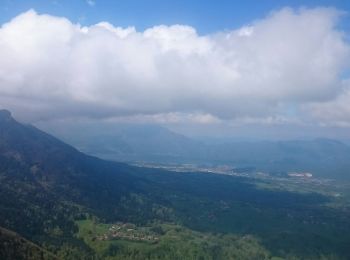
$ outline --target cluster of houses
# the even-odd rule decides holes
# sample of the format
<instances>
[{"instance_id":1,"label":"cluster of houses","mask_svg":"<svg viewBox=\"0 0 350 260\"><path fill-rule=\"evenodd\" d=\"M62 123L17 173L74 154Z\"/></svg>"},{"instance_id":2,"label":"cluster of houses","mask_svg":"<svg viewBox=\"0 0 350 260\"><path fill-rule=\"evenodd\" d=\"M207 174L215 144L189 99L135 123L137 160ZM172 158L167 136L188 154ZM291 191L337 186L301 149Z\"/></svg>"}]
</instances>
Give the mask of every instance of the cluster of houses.
<instances>
[{"instance_id":1,"label":"cluster of houses","mask_svg":"<svg viewBox=\"0 0 350 260\"><path fill-rule=\"evenodd\" d=\"M160 239L157 236L145 230L141 230L136 227L135 225L126 223L118 223L113 225L109 228L108 232L102 235L97 237L97 239L102 241L105 240L121 239L126 240L135 241L152 242L156 242Z\"/></svg>"}]
</instances>

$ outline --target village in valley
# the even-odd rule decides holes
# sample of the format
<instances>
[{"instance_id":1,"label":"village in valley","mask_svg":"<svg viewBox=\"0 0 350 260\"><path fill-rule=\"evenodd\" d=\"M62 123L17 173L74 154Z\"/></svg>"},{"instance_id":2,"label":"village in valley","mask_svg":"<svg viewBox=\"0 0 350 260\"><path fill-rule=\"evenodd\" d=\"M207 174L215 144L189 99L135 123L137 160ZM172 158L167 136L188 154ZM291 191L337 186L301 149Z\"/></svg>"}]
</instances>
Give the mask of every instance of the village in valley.
<instances>
[{"instance_id":1,"label":"village in valley","mask_svg":"<svg viewBox=\"0 0 350 260\"><path fill-rule=\"evenodd\" d=\"M136 225L129 223L118 222L116 223L111 225L106 233L103 234L96 237L96 239L101 241L114 240L126 240L144 242L148 242L155 243L159 241L159 237L156 233L151 231L149 228L143 227L137 227Z\"/></svg>"}]
</instances>

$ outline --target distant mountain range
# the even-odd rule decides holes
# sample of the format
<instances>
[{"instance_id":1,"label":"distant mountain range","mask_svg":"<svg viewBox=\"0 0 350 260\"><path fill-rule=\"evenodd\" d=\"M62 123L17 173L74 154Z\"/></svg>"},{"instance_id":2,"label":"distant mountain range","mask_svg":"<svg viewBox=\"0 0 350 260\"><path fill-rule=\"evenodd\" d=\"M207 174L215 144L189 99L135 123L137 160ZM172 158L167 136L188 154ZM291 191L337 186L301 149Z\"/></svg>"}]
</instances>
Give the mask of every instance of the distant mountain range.
<instances>
[{"instance_id":1,"label":"distant mountain range","mask_svg":"<svg viewBox=\"0 0 350 260\"><path fill-rule=\"evenodd\" d=\"M173 132L163 127L152 125L120 124L114 125L108 124L97 127L92 126L67 125L64 131L57 131L53 128L49 129L54 133L81 150L86 153L110 160L127 162L140 161L156 163L190 163L216 165L224 164L239 168L246 167L260 171L266 171L270 173L284 173L297 171L309 172L318 177L341 179L350 179L350 146L339 141L328 139L278 141L253 141L209 143L201 142Z\"/></svg>"}]
</instances>

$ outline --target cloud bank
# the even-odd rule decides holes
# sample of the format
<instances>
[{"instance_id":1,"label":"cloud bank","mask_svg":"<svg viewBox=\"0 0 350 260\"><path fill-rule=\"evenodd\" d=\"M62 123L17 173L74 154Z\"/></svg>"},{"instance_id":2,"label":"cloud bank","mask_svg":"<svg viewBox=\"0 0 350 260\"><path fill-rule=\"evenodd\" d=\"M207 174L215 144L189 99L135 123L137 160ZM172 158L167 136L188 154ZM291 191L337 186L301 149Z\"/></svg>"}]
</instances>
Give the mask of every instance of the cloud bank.
<instances>
[{"instance_id":1,"label":"cloud bank","mask_svg":"<svg viewBox=\"0 0 350 260\"><path fill-rule=\"evenodd\" d=\"M38 14L33 9L19 15L0 27L0 106L13 110L17 114L29 120L43 120L55 118L78 117L104 118L119 117L147 117L173 120L179 117L204 123L216 122L220 120L279 120L294 121L311 119L327 124L338 120L350 122L350 87L341 75L348 69L350 49L345 34L337 28L339 20L343 14L339 11L331 8L297 9L284 8L241 28L207 35L199 35L193 27L184 25L156 26L141 32L132 27L123 28L104 22L87 27L72 23L67 18Z\"/></svg>"}]
</instances>

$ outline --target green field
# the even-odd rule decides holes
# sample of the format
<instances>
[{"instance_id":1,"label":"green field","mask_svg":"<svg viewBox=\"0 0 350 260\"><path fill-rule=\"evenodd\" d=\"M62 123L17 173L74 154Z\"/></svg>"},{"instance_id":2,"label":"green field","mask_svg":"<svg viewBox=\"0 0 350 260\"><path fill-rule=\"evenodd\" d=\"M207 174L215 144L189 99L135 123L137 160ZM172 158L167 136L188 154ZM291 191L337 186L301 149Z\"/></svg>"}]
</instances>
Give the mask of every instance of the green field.
<instances>
[{"instance_id":1,"label":"green field","mask_svg":"<svg viewBox=\"0 0 350 260\"><path fill-rule=\"evenodd\" d=\"M82 220L77 222L79 229L77 236L82 239L97 253L98 257L102 257L106 259L238 259L243 257L247 259L272 259L271 255L266 249L261 246L258 239L253 236L217 235L206 233L197 232L181 226L173 224L163 224L155 223L147 227L136 227L136 229L144 231L147 230L154 230L159 237L159 241L151 243L147 242L138 242L122 239L112 239L104 241L99 241L96 237L107 233L112 224L100 224L90 220Z\"/></svg>"}]
</instances>

